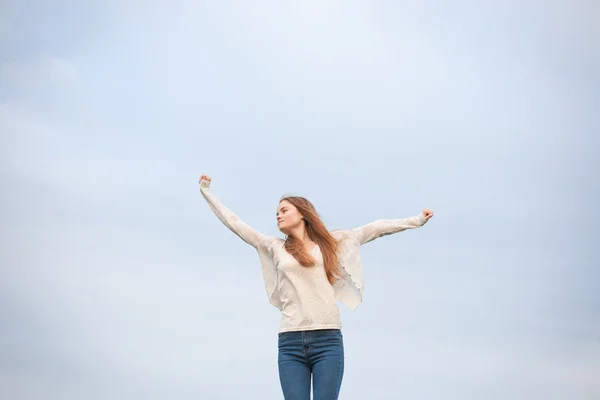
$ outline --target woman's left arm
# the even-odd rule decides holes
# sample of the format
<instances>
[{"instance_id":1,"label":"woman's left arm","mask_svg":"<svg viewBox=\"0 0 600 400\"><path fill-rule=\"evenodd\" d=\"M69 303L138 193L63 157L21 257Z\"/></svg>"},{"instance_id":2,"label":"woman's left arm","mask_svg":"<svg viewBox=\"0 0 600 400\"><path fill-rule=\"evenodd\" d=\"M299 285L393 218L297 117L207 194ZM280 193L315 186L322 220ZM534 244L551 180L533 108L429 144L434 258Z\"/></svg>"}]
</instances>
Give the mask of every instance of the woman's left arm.
<instances>
[{"instance_id":1,"label":"woman's left arm","mask_svg":"<svg viewBox=\"0 0 600 400\"><path fill-rule=\"evenodd\" d=\"M368 224L355 228L351 230L352 235L356 238L361 245L365 244L375 239L388 235L404 231L404 230L418 228L422 226L433 216L433 212L428 209L423 209L419 215L401 219L380 219Z\"/></svg>"}]
</instances>

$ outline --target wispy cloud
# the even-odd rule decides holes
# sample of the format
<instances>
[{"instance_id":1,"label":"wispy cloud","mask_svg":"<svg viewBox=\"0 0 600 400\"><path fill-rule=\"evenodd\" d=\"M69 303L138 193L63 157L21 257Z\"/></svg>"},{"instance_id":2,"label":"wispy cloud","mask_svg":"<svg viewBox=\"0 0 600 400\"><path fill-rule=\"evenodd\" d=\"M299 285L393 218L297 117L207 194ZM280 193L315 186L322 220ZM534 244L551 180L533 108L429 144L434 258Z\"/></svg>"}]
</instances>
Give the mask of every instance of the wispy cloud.
<instances>
[{"instance_id":1,"label":"wispy cloud","mask_svg":"<svg viewBox=\"0 0 600 400\"><path fill-rule=\"evenodd\" d=\"M64 85L69 86L77 83L80 78L77 68L70 62L60 57L54 56L43 56L38 59L29 62L17 61L8 61L1 65L0 72L0 79L4 85L16 87L22 87L29 88L39 86L46 87L56 85Z\"/></svg>"}]
</instances>

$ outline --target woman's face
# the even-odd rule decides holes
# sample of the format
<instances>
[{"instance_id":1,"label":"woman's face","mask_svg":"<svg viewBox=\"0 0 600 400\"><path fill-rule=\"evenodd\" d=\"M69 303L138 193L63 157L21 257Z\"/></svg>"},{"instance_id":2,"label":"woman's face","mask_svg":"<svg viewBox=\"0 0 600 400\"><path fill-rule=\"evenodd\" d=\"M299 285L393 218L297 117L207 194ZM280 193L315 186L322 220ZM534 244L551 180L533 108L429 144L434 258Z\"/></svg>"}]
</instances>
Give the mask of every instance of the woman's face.
<instances>
[{"instance_id":1,"label":"woman's face","mask_svg":"<svg viewBox=\"0 0 600 400\"><path fill-rule=\"evenodd\" d=\"M280 231L285 234L289 234L292 230L304 222L302 216L296 207L286 200L282 200L279 204L276 216L277 220L277 224Z\"/></svg>"}]
</instances>

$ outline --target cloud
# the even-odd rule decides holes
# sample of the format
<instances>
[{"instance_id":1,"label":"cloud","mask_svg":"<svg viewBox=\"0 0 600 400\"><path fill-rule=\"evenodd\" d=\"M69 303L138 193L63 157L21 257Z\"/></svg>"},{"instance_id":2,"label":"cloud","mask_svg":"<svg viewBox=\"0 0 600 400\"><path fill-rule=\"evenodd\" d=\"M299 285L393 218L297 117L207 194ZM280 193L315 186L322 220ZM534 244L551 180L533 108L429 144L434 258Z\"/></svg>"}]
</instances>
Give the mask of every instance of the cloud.
<instances>
[{"instance_id":1,"label":"cloud","mask_svg":"<svg viewBox=\"0 0 600 400\"><path fill-rule=\"evenodd\" d=\"M67 87L78 83L80 78L78 70L74 64L63 58L56 56L42 56L29 62L21 61L13 61L5 62L0 68L0 79L2 83L10 87L21 88L33 88L54 86Z\"/></svg>"}]
</instances>

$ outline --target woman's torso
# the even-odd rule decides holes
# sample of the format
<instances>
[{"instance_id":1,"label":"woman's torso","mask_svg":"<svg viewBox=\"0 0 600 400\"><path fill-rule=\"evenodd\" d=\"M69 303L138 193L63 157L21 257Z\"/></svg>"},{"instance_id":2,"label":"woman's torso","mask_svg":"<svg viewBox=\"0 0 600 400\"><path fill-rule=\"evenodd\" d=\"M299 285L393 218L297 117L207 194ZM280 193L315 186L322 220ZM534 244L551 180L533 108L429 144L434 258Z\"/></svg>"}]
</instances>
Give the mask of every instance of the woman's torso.
<instances>
[{"instance_id":1,"label":"woman's torso","mask_svg":"<svg viewBox=\"0 0 600 400\"><path fill-rule=\"evenodd\" d=\"M340 313L337 304L334 289L327 278L324 267L323 260L320 249L317 245L310 251L315 260L315 265L308 267L303 266L281 246L276 253L275 259L278 275L278 289L280 294L282 318L280 324L280 332L323 329L341 329Z\"/></svg>"}]
</instances>

